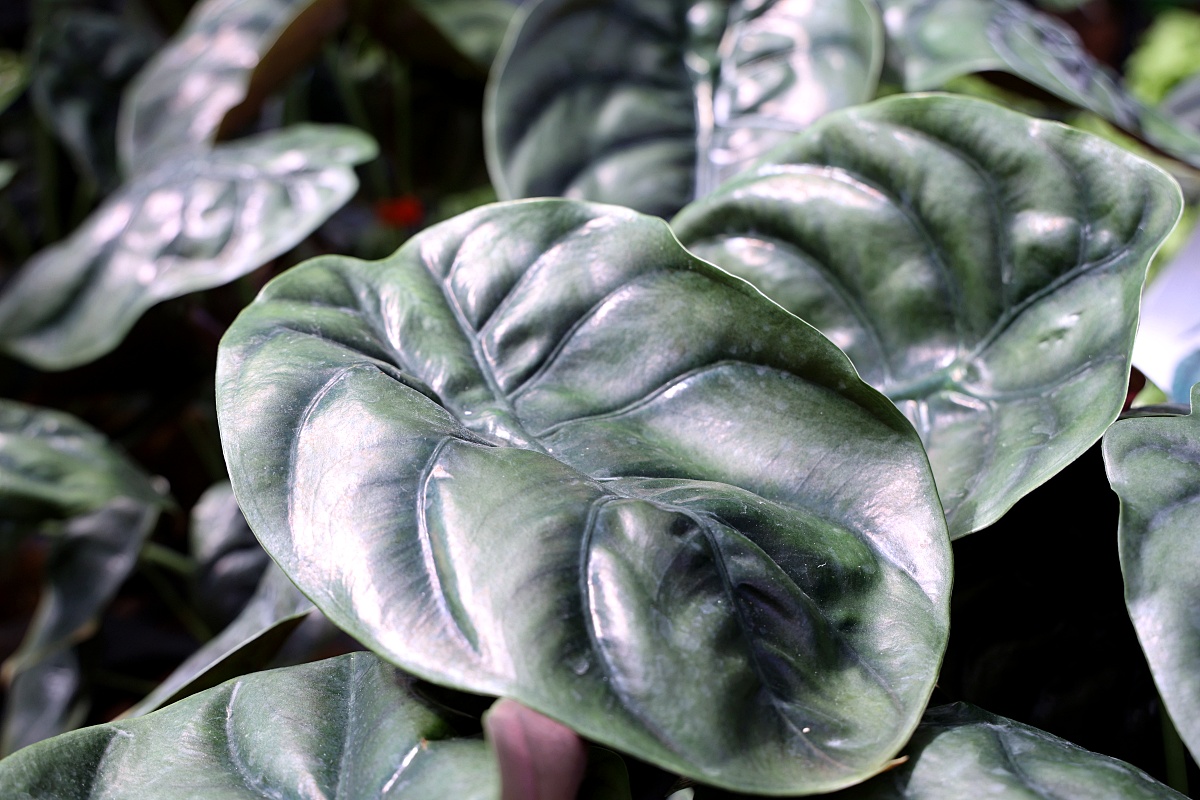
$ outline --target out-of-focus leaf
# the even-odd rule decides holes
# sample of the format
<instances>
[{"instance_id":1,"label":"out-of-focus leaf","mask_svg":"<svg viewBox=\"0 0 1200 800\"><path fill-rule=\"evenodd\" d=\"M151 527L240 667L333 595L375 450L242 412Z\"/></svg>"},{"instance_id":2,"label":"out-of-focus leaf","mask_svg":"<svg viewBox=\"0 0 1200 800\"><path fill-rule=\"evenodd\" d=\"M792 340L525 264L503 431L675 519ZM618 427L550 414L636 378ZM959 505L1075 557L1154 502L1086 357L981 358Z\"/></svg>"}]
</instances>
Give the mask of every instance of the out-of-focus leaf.
<instances>
[{"instance_id":1,"label":"out-of-focus leaf","mask_svg":"<svg viewBox=\"0 0 1200 800\"><path fill-rule=\"evenodd\" d=\"M989 713L963 702L930 709L906 748L907 762L853 789L833 796L840 800L961 800L975 796L1008 800L1185 800L1184 796L1163 785L1140 770L1124 762L1085 750L1040 730Z\"/></svg>"},{"instance_id":2,"label":"out-of-focus leaf","mask_svg":"<svg viewBox=\"0 0 1200 800\"><path fill-rule=\"evenodd\" d=\"M411 680L368 653L358 653L316 663L248 675L208 690L145 717L92 727L34 745L0 762L0 783L11 796L80 800L102 796L109 800L259 800L264 797L297 800L314 797L391 798L398 800L494 800L500 795L496 762L481 738L459 736L451 719L414 693Z\"/></svg>"},{"instance_id":3,"label":"out-of-focus leaf","mask_svg":"<svg viewBox=\"0 0 1200 800\"><path fill-rule=\"evenodd\" d=\"M119 182L116 161L117 110L124 87L153 54L158 44L156 37L148 30L116 15L72 7L56 15L53 22L42 29L35 46L30 90L35 109L64 144L79 170L103 190L108 191Z\"/></svg>"},{"instance_id":4,"label":"out-of-focus leaf","mask_svg":"<svg viewBox=\"0 0 1200 800\"><path fill-rule=\"evenodd\" d=\"M4 111L19 95L25 89L28 77L28 71L24 60L20 54L6 50L0 50L0 114Z\"/></svg>"},{"instance_id":5,"label":"out-of-focus leaf","mask_svg":"<svg viewBox=\"0 0 1200 800\"><path fill-rule=\"evenodd\" d=\"M875 90L882 57L882 27L873 4L859 0L827 0L817 3L710 0L542 0L525 10L493 74L484 111L489 169L502 199L553 195L623 204L644 212L667 216L754 160L771 146L831 110L869 100Z\"/></svg>"},{"instance_id":6,"label":"out-of-focus leaf","mask_svg":"<svg viewBox=\"0 0 1200 800\"><path fill-rule=\"evenodd\" d=\"M195 582L198 605L208 616L223 625L227 624L239 614L254 593L270 560L245 521L228 481L213 486L202 495L192 510L189 533L190 551L197 564Z\"/></svg>"},{"instance_id":7,"label":"out-of-focus leaf","mask_svg":"<svg viewBox=\"0 0 1200 800\"><path fill-rule=\"evenodd\" d=\"M1200 603L1200 575L1195 567L1200 561L1200 413L1200 382L1191 391L1191 414L1177 417L1163 416L1121 420L1104 436L1104 455L1110 481L1121 502L1118 540L1128 609L1161 695L1176 728L1194 756L1200 756L1200 669L1195 656L1200 647L1200 628L1196 623L1196 610Z\"/></svg>"},{"instance_id":8,"label":"out-of-focus leaf","mask_svg":"<svg viewBox=\"0 0 1200 800\"><path fill-rule=\"evenodd\" d=\"M1128 88L1143 101L1152 104L1160 104L1174 88L1200 70L1196 55L1200 50L1200 13L1175 7L1156 14L1150 27L1141 34L1136 47L1124 64L1123 71Z\"/></svg>"},{"instance_id":9,"label":"out-of-focus leaf","mask_svg":"<svg viewBox=\"0 0 1200 800\"><path fill-rule=\"evenodd\" d=\"M234 142L194 156L173 160L142 174L111 197L70 237L38 253L6 286L0 301L0 349L43 369L65 369L86 363L112 350L146 309L165 299L228 283L293 247L352 196L358 185L353 166L374 156L376 146L368 136L351 128L300 125Z\"/></svg>"},{"instance_id":10,"label":"out-of-focus leaf","mask_svg":"<svg viewBox=\"0 0 1200 800\"><path fill-rule=\"evenodd\" d=\"M153 529L165 499L159 487L97 432L69 415L0 400L0 521L21 533L49 527L55 538L48 563L42 597L21 646L3 665L2 676L10 685L0 737L0 752L6 752L57 732L74 720L79 680L77 663L68 648L91 635L99 616L132 569L145 538Z\"/></svg>"},{"instance_id":11,"label":"out-of-focus leaf","mask_svg":"<svg viewBox=\"0 0 1200 800\"><path fill-rule=\"evenodd\" d=\"M413 4L466 56L486 69L491 65L500 49L509 24L517 10L516 5L508 0L412 0Z\"/></svg>"},{"instance_id":12,"label":"out-of-focus leaf","mask_svg":"<svg viewBox=\"0 0 1200 800\"><path fill-rule=\"evenodd\" d=\"M1015 0L880 0L888 36L889 64L899 72L906 90L917 91L939 88L952 78L976 72L1006 71L1080 108L1087 109L1180 160L1200 167L1200 133L1183 129L1159 111L1140 102L1125 90L1118 78L1091 57L1068 26Z\"/></svg>"},{"instance_id":13,"label":"out-of-focus leaf","mask_svg":"<svg viewBox=\"0 0 1200 800\"><path fill-rule=\"evenodd\" d=\"M182 663L170 676L126 715L133 717L140 716L234 677L266 666L291 632L314 608L277 566L271 564L263 574L256 591L243 610L229 625Z\"/></svg>"},{"instance_id":14,"label":"out-of-focus leaf","mask_svg":"<svg viewBox=\"0 0 1200 800\"><path fill-rule=\"evenodd\" d=\"M174 156L207 152L227 112L245 100L254 70L280 37L304 11L327 0L205 0L197 4L176 36L133 81L121 105L118 135L118 151L125 174L131 175L156 166Z\"/></svg>"},{"instance_id":15,"label":"out-of-focus leaf","mask_svg":"<svg viewBox=\"0 0 1200 800\"><path fill-rule=\"evenodd\" d=\"M1111 144L1061 125L1035 120L982 101L938 95L891 98L831 115L771 154L766 163L685 209L672 224L681 241L697 254L750 281L789 310L817 327L845 350L865 379L893 399L917 427L930 457L953 537L983 528L1094 443L1118 414L1124 400L1141 286L1150 257L1180 216L1180 191L1164 172Z\"/></svg>"},{"instance_id":16,"label":"out-of-focus leaf","mask_svg":"<svg viewBox=\"0 0 1200 800\"><path fill-rule=\"evenodd\" d=\"M507 698L500 698L483 717L483 725L488 741L496 755L504 789L502 800L542 797L569 800L576 797L584 776L587 759L587 748L582 739L569 727Z\"/></svg>"},{"instance_id":17,"label":"out-of-focus leaf","mask_svg":"<svg viewBox=\"0 0 1200 800\"><path fill-rule=\"evenodd\" d=\"M448 686L515 699L589 737L712 784L775 793L834 789L875 773L898 750L920 718L945 642L950 547L926 458L913 429L890 402L860 381L846 357L816 332L742 282L686 253L663 222L621 208L544 199L483 207L421 233L385 262L332 257L311 261L272 282L227 332L218 361L218 411L227 463L242 510L268 552L335 624L408 670Z\"/></svg>"},{"instance_id":18,"label":"out-of-focus leaf","mask_svg":"<svg viewBox=\"0 0 1200 800\"><path fill-rule=\"evenodd\" d=\"M0 190L6 188L17 172L17 166L15 162L9 161L0 161Z\"/></svg>"},{"instance_id":19,"label":"out-of-focus leaf","mask_svg":"<svg viewBox=\"0 0 1200 800\"><path fill-rule=\"evenodd\" d=\"M1191 130L1200 132L1200 73L1192 78L1179 84L1164 100L1160 108L1164 112L1184 126Z\"/></svg>"},{"instance_id":20,"label":"out-of-focus leaf","mask_svg":"<svg viewBox=\"0 0 1200 800\"><path fill-rule=\"evenodd\" d=\"M1200 380L1200 228L1196 228L1186 245L1146 289L1142 302L1141 323L1137 332L1133 353L1133 362L1148 378L1165 391L1171 401L1188 403L1192 385Z\"/></svg>"}]
</instances>

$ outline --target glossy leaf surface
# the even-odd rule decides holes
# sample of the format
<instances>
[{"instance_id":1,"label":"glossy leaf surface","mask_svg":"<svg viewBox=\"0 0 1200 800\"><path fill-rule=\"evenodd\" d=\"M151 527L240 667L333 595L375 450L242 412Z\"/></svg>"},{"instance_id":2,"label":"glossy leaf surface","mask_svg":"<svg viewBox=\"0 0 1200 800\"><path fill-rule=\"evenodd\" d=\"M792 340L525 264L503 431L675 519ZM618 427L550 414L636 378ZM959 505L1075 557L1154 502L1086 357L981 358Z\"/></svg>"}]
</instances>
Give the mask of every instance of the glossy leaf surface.
<instances>
[{"instance_id":1,"label":"glossy leaf surface","mask_svg":"<svg viewBox=\"0 0 1200 800\"><path fill-rule=\"evenodd\" d=\"M1104 438L1104 456L1112 488L1122 500L1118 536L1127 607L1165 705L1179 733L1193 755L1200 754L1200 667L1196 658L1200 648L1200 629L1196 622L1196 609L1200 604L1200 578L1195 567L1200 561L1200 414L1200 383L1191 392L1191 415L1130 418L1115 423Z\"/></svg>"},{"instance_id":2,"label":"glossy leaf surface","mask_svg":"<svg viewBox=\"0 0 1200 800\"><path fill-rule=\"evenodd\" d=\"M561 196L622 204L647 213L668 216L724 178L743 168L771 146L832 109L866 101L873 95L881 63L882 29L873 5L859 0L828 0L818 3L679 0L543 0L530 6L494 72L486 109L489 167L501 198Z\"/></svg>"},{"instance_id":3,"label":"glossy leaf surface","mask_svg":"<svg viewBox=\"0 0 1200 800\"><path fill-rule=\"evenodd\" d=\"M369 654L357 653L317 663L249 675L213 688L146 717L92 727L34 745L0 762L0 784L13 796L52 797L62 800L102 797L114 800L254 800L266 797L288 800L316 797L493 800L500 794L494 759L482 739L460 737L444 714L415 694L411 680Z\"/></svg>"},{"instance_id":4,"label":"glossy leaf surface","mask_svg":"<svg viewBox=\"0 0 1200 800\"><path fill-rule=\"evenodd\" d=\"M1075 33L1065 24L1016 0L880 0L888 36L889 64L897 70L908 92L941 88L949 79L974 72L1003 71L1014 75L1078 107L1092 111L1137 137L1194 166L1200 166L1200 132L1190 131L1157 110L1143 104L1127 92L1116 76L1089 55Z\"/></svg>"},{"instance_id":5,"label":"glossy leaf surface","mask_svg":"<svg viewBox=\"0 0 1200 800\"><path fill-rule=\"evenodd\" d=\"M40 252L7 284L0 300L0 349L43 369L65 369L93 360L114 348L144 311L162 300L227 283L293 247L350 198L358 186L352 166L374 156L374 144L366 135L345 127L301 125L220 146L207 153L169 162L139 176L112 196L68 238Z\"/></svg>"},{"instance_id":6,"label":"glossy leaf surface","mask_svg":"<svg viewBox=\"0 0 1200 800\"><path fill-rule=\"evenodd\" d=\"M953 537L984 527L1095 442L1121 410L1147 261L1179 217L1179 190L1165 173L1106 142L1053 123L1037 121L981 101L937 95L888 99L831 115L771 154L769 162L684 209L672 224L681 241L694 252L753 283L782 305L817 327L847 352L865 379L893 399L916 425L929 454Z\"/></svg>"},{"instance_id":7,"label":"glossy leaf surface","mask_svg":"<svg viewBox=\"0 0 1200 800\"><path fill-rule=\"evenodd\" d=\"M846 800L960 800L971 797L985 797L1000 800L1183 800L1184 796L1163 785L1128 763L1088 751L1044 732L963 703L930 709L904 752L910 758L906 763L852 790L835 795Z\"/></svg>"},{"instance_id":8,"label":"glossy leaf surface","mask_svg":"<svg viewBox=\"0 0 1200 800\"><path fill-rule=\"evenodd\" d=\"M316 0L205 0L195 6L179 32L133 81L122 103L118 147L125 174L131 175L167 161L173 155L207 152L227 112L245 99L254 69L289 25Z\"/></svg>"},{"instance_id":9,"label":"glossy leaf surface","mask_svg":"<svg viewBox=\"0 0 1200 800\"><path fill-rule=\"evenodd\" d=\"M880 769L918 721L945 642L949 546L926 460L913 430L888 401L859 381L847 359L820 335L739 281L684 252L663 222L617 208L562 200L490 205L425 231L382 263L330 257L307 263L274 281L231 327L218 360L218 412L233 485L248 520L273 558L336 624L398 664L430 680L479 693L509 696L603 743L715 784L777 792L821 790L847 784Z\"/></svg>"}]
</instances>

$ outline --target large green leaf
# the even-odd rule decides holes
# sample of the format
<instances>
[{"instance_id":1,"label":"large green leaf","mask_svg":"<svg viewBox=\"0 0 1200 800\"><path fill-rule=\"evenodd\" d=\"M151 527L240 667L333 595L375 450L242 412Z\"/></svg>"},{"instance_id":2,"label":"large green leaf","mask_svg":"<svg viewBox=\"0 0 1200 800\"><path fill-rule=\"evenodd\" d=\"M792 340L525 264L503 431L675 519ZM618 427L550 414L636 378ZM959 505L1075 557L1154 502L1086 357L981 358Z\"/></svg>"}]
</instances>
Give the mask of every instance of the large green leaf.
<instances>
[{"instance_id":1,"label":"large green leaf","mask_svg":"<svg viewBox=\"0 0 1200 800\"><path fill-rule=\"evenodd\" d=\"M321 0L205 0L195 6L180 31L132 82L120 108L118 150L125 174L132 175L184 154L203 153L209 149L227 112L245 100L252 75L266 53L301 13Z\"/></svg>"},{"instance_id":2,"label":"large green leaf","mask_svg":"<svg viewBox=\"0 0 1200 800\"><path fill-rule=\"evenodd\" d=\"M424 232L382 263L323 257L272 282L226 333L218 363L218 409L227 461L242 510L270 555L338 626L415 674L468 691L509 696L601 742L715 784L769 792L813 791L845 785L879 770L908 737L929 694L947 632L948 540L925 457L914 432L894 406L859 380L846 358L823 337L740 281L684 252L662 221L614 207L548 200L485 206Z\"/></svg>"},{"instance_id":3,"label":"large green leaf","mask_svg":"<svg viewBox=\"0 0 1200 800\"><path fill-rule=\"evenodd\" d=\"M34 256L8 284L0 298L0 349L44 369L64 369L88 362L112 350L146 309L163 300L227 283L293 247L351 197L358 186L352 165L373 157L375 148L368 136L350 128L300 125L216 147L211 152L175 159L137 177L112 196L71 236Z\"/></svg>"},{"instance_id":4,"label":"large green leaf","mask_svg":"<svg viewBox=\"0 0 1200 800\"><path fill-rule=\"evenodd\" d=\"M865 101L873 95L881 62L883 31L873 4L862 0L824 0L820 3L760 2L713 0L545 0L532 4L512 35L493 75L485 112L489 167L501 198L551 195L610 202L665 216L748 164L775 143L832 109Z\"/></svg>"},{"instance_id":5,"label":"large green leaf","mask_svg":"<svg viewBox=\"0 0 1200 800\"><path fill-rule=\"evenodd\" d=\"M1087 109L1181 160L1200 167L1200 133L1184 129L1157 110L1143 104L1127 92L1116 77L1089 55L1076 35L1067 25L1016 0L880 0L887 32L890 64L899 72L906 90L917 91L940 88L952 78L976 72L1003 71L1014 75L1078 107Z\"/></svg>"},{"instance_id":6,"label":"large green leaf","mask_svg":"<svg viewBox=\"0 0 1200 800\"><path fill-rule=\"evenodd\" d=\"M87 728L29 747L0 762L0 786L5 796L81 800L98 797L113 800L237 800L324 798L394 798L398 800L494 800L500 795L496 762L482 739L459 736L450 717L415 693L412 680L370 655L358 653L321 662L246 676L199 694L146 717Z\"/></svg>"},{"instance_id":7,"label":"large green leaf","mask_svg":"<svg viewBox=\"0 0 1200 800\"><path fill-rule=\"evenodd\" d=\"M985 797L1000 800L1184 800L1184 796L1163 785L1131 765L1106 756L1093 753L1047 733L962 703L930 709L905 750L908 762L856 788L836 795L839 800L960 800L973 797Z\"/></svg>"},{"instance_id":8,"label":"large green leaf","mask_svg":"<svg viewBox=\"0 0 1200 800\"><path fill-rule=\"evenodd\" d=\"M1193 754L1200 757L1200 631L1195 614L1200 604L1200 578L1195 565L1200 562L1200 413L1200 383L1191 392L1191 414L1184 416L1144 417L1117 421L1103 439L1104 457L1111 484L1121 501L1118 539L1128 609L1161 695L1181 736Z\"/></svg>"},{"instance_id":9,"label":"large green leaf","mask_svg":"<svg viewBox=\"0 0 1200 800\"><path fill-rule=\"evenodd\" d=\"M0 736L0 753L5 753L71 727L80 698L78 665L69 647L92 634L99 616L133 568L144 540L153 529L164 501L161 488L113 447L100 433L65 414L0 400L0 529L15 529L19 532L48 528L54 538L41 599L20 647L3 665L3 676L10 684Z\"/></svg>"},{"instance_id":10,"label":"large green leaf","mask_svg":"<svg viewBox=\"0 0 1200 800\"><path fill-rule=\"evenodd\" d=\"M1142 283L1148 261L1180 215L1180 192L1168 175L1111 144L1057 124L1038 121L984 102L948 96L904 96L833 114L778 149L759 167L684 209L672 224L681 241L696 253L753 283L783 306L820 329L846 351L866 380L891 397L915 424L928 450L953 537L984 527L1094 443L1118 414L1123 403Z\"/></svg>"}]
</instances>

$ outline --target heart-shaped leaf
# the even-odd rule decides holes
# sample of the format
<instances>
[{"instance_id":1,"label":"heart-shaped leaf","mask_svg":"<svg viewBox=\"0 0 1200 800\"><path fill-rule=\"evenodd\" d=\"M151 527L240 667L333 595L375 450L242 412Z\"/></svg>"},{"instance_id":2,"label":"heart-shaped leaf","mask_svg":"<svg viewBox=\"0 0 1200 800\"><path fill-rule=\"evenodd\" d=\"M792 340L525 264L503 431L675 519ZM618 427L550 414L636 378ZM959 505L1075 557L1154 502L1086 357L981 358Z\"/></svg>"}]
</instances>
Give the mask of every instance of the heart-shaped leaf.
<instances>
[{"instance_id":1,"label":"heart-shaped leaf","mask_svg":"<svg viewBox=\"0 0 1200 800\"><path fill-rule=\"evenodd\" d=\"M824 0L819 3L734 0L542 0L531 5L512 34L493 75L485 110L489 166L500 197L562 196L620 204L665 217L747 165L774 144L832 109L863 102L873 96L882 57L882 27L873 4L862 0Z\"/></svg>"},{"instance_id":2,"label":"heart-shaped leaf","mask_svg":"<svg viewBox=\"0 0 1200 800\"><path fill-rule=\"evenodd\" d=\"M280 37L304 11L324 0L205 0L194 7L183 27L134 79L121 105L118 138L120 160L126 175L132 175L182 155L208 152L226 114L245 99L254 70Z\"/></svg>"},{"instance_id":3,"label":"heart-shaped leaf","mask_svg":"<svg viewBox=\"0 0 1200 800\"><path fill-rule=\"evenodd\" d=\"M94 430L69 415L0 400L0 527L27 531L66 519L53 527L54 538L41 599L21 645L3 665L3 678L10 684L0 738L0 752L8 752L66 729L76 718L79 669L70 647L91 635L98 618L135 565L142 544L153 529L164 501L160 488Z\"/></svg>"},{"instance_id":4,"label":"heart-shaped leaf","mask_svg":"<svg viewBox=\"0 0 1200 800\"><path fill-rule=\"evenodd\" d=\"M949 543L924 454L912 428L888 401L860 381L842 352L747 285L685 252L662 221L613 207L552 200L487 206L425 231L382 263L324 257L272 282L226 333L218 362L218 407L226 458L242 510L269 553L337 626L423 678L476 692L509 696L603 743L714 784L775 793L834 789L875 773L905 741L927 699L946 638Z\"/></svg>"},{"instance_id":5,"label":"heart-shaped leaf","mask_svg":"<svg viewBox=\"0 0 1200 800\"><path fill-rule=\"evenodd\" d=\"M865 379L892 398L915 424L930 455L952 536L961 536L996 521L1015 502L1086 450L1118 415L1124 399L1141 286L1149 259L1180 215L1180 191L1165 173L1109 143L1057 124L1038 121L981 101L945 96L905 96L832 114L772 153L768 162L684 209L672 224L681 241L697 254L750 281L791 311L820 329L847 352Z\"/></svg>"},{"instance_id":6,"label":"heart-shaped leaf","mask_svg":"<svg viewBox=\"0 0 1200 800\"><path fill-rule=\"evenodd\" d=\"M1157 110L1143 104L1127 92L1116 77L1088 54L1075 32L1059 21L1016 0L880 0L887 32L889 63L899 72L906 90L917 91L940 88L952 78L976 72L999 71L1010 73L1078 107L1092 111L1121 128L1185 162L1200 167L1200 134L1185 129Z\"/></svg>"},{"instance_id":7,"label":"heart-shaped leaf","mask_svg":"<svg viewBox=\"0 0 1200 800\"><path fill-rule=\"evenodd\" d=\"M420 697L409 679L369 654L357 653L317 663L249 675L200 693L146 717L91 727L31 746L0 762L0 784L8 795L77 800L102 796L111 800L257 800L266 797L294 800L316 797L493 800L500 795L495 760L481 738L459 736L446 714Z\"/></svg>"},{"instance_id":8,"label":"heart-shaped leaf","mask_svg":"<svg viewBox=\"0 0 1200 800\"><path fill-rule=\"evenodd\" d=\"M220 146L210 152L170 161L134 179L111 197L71 236L35 255L7 285L0 299L0 349L43 369L64 369L86 363L112 350L146 309L163 300L230 282L293 247L350 198L358 186L352 166L374 156L375 146L368 136L350 128L300 125Z\"/></svg>"},{"instance_id":9,"label":"heart-shaped leaf","mask_svg":"<svg viewBox=\"0 0 1200 800\"><path fill-rule=\"evenodd\" d=\"M1196 624L1196 609L1200 602L1200 579L1194 566L1200 562L1200 413L1200 383L1192 389L1190 415L1174 417L1166 416L1125 419L1114 424L1104 438L1103 451L1111 485L1122 501L1118 537L1127 606L1161 695L1180 735L1194 756L1200 756L1200 667L1194 654L1200 649L1200 631Z\"/></svg>"},{"instance_id":10,"label":"heart-shaped leaf","mask_svg":"<svg viewBox=\"0 0 1200 800\"><path fill-rule=\"evenodd\" d=\"M1040 730L989 713L963 702L930 709L905 750L908 760L899 767L837 796L838 800L961 800L972 796L1009 800L1183 800L1184 796L1163 785L1140 770L1124 762L1085 750Z\"/></svg>"}]
</instances>

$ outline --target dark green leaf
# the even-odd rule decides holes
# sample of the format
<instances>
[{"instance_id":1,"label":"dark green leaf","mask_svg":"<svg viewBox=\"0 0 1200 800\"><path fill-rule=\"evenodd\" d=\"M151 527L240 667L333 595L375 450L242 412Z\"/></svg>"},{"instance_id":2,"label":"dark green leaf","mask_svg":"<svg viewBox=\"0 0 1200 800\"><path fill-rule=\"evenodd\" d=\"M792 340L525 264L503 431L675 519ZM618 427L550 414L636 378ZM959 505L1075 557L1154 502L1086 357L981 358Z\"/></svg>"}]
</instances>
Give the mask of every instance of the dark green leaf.
<instances>
[{"instance_id":1,"label":"dark green leaf","mask_svg":"<svg viewBox=\"0 0 1200 800\"><path fill-rule=\"evenodd\" d=\"M952 78L976 72L1006 71L1080 108L1087 109L1179 159L1200 167L1200 132L1187 131L1157 110L1144 105L1126 91L1117 78L1089 55L1075 33L1063 23L1016 0L881 0L889 47L888 62L899 72L905 87L909 92L940 88Z\"/></svg>"},{"instance_id":2,"label":"dark green leaf","mask_svg":"<svg viewBox=\"0 0 1200 800\"><path fill-rule=\"evenodd\" d=\"M227 112L245 99L253 71L270 48L295 19L317 0L204 0L195 6L181 30L133 81L121 105L118 138L119 155L125 174L130 175L155 167L175 156L207 152Z\"/></svg>"},{"instance_id":3,"label":"dark green leaf","mask_svg":"<svg viewBox=\"0 0 1200 800\"><path fill-rule=\"evenodd\" d=\"M1085 750L1042 731L961 703L930 709L905 750L908 762L854 789L835 796L840 800L959 800L976 796L1002 800L1185 800L1182 796L1129 764Z\"/></svg>"},{"instance_id":4,"label":"dark green leaf","mask_svg":"<svg viewBox=\"0 0 1200 800\"><path fill-rule=\"evenodd\" d=\"M860 381L845 356L816 332L737 280L686 253L661 221L613 207L549 200L486 206L423 232L382 263L324 257L274 281L233 325L223 341L218 370L218 407L225 453L240 504L267 551L336 625L417 675L477 693L509 696L603 743L715 784L761 791L816 791L845 785L875 772L904 743L927 699L946 638L948 540L925 457L914 431L892 404Z\"/></svg>"},{"instance_id":5,"label":"dark green leaf","mask_svg":"<svg viewBox=\"0 0 1200 800\"><path fill-rule=\"evenodd\" d=\"M0 50L0 114L4 111L21 93L25 89L28 76L28 71L24 60L20 54L6 50Z\"/></svg>"},{"instance_id":6,"label":"dark green leaf","mask_svg":"<svg viewBox=\"0 0 1200 800\"><path fill-rule=\"evenodd\" d=\"M5 699L3 719L0 723L0 757L32 744L79 727L86 717L87 699L81 688L81 671L74 649L56 651L26 670L15 674L8 685Z\"/></svg>"},{"instance_id":7,"label":"dark green leaf","mask_svg":"<svg viewBox=\"0 0 1200 800\"><path fill-rule=\"evenodd\" d=\"M553 195L617 203L649 213L668 215L751 162L772 145L833 109L862 102L873 96L881 62L882 30L874 4L860 0L825 0L819 3L759 2L712 0L546 0L533 4L513 34L493 76L485 112L490 170L501 198Z\"/></svg>"},{"instance_id":8,"label":"dark green leaf","mask_svg":"<svg viewBox=\"0 0 1200 800\"><path fill-rule=\"evenodd\" d=\"M1180 191L1165 173L1109 143L1057 124L1038 121L981 101L948 96L896 97L830 115L771 154L766 163L685 209L672 224L681 241L697 254L752 282L783 306L817 327L846 351L865 379L892 398L916 425L929 454L953 537L985 527L1096 441L1120 411L1124 399L1140 293L1148 261L1180 215Z\"/></svg>"},{"instance_id":9,"label":"dark green leaf","mask_svg":"<svg viewBox=\"0 0 1200 800\"><path fill-rule=\"evenodd\" d=\"M508 0L412 0L415 6L465 55L486 69L490 66L499 51L509 24L516 11L516 5Z\"/></svg>"},{"instance_id":10,"label":"dark green leaf","mask_svg":"<svg viewBox=\"0 0 1200 800\"><path fill-rule=\"evenodd\" d=\"M0 349L43 369L65 369L86 363L114 349L145 310L163 300L227 283L293 247L350 198L358 186L352 165L373 157L376 148L368 136L350 128L300 125L219 146L212 151L171 161L140 175L107 200L73 235L34 256L6 286L0 301Z\"/></svg>"},{"instance_id":11,"label":"dark green leaf","mask_svg":"<svg viewBox=\"0 0 1200 800\"><path fill-rule=\"evenodd\" d=\"M7 796L80 800L102 796L110 800L298 800L315 797L392 798L399 800L495 800L500 792L494 759L481 739L460 737L447 719L413 692L412 681L369 654L358 653L321 662L246 676L189 698L146 717L87 728L30 747L0 762L0 783Z\"/></svg>"},{"instance_id":12,"label":"dark green leaf","mask_svg":"<svg viewBox=\"0 0 1200 800\"><path fill-rule=\"evenodd\" d=\"M1200 647L1200 631L1196 624L1196 609L1200 602L1200 580L1195 567L1200 561L1200 410L1200 383L1191 390L1191 414L1177 417L1163 416L1121 420L1104 436L1104 456L1112 487L1122 501L1118 535L1127 606L1161 695L1180 735L1195 757L1200 755L1200 667L1195 656Z\"/></svg>"},{"instance_id":13,"label":"dark green leaf","mask_svg":"<svg viewBox=\"0 0 1200 800\"><path fill-rule=\"evenodd\" d=\"M202 495L192 510L189 531L189 549L197 565L195 580L197 604L207 616L224 626L239 614L255 591L270 560L245 521L228 481L213 486Z\"/></svg>"},{"instance_id":14,"label":"dark green leaf","mask_svg":"<svg viewBox=\"0 0 1200 800\"><path fill-rule=\"evenodd\" d=\"M17 172L17 165L12 161L0 161L0 190L6 188Z\"/></svg>"},{"instance_id":15,"label":"dark green leaf","mask_svg":"<svg viewBox=\"0 0 1200 800\"><path fill-rule=\"evenodd\" d=\"M54 21L41 31L34 50L30 93L38 114L63 142L80 172L106 192L119 182L116 161L117 110L124 87L156 50L158 42L151 32L116 15L82 8L70 8L56 15Z\"/></svg>"}]
</instances>

